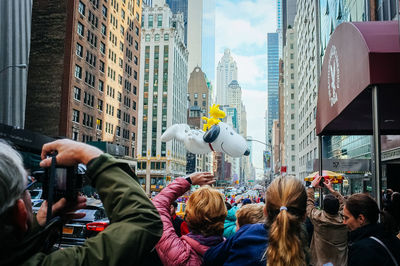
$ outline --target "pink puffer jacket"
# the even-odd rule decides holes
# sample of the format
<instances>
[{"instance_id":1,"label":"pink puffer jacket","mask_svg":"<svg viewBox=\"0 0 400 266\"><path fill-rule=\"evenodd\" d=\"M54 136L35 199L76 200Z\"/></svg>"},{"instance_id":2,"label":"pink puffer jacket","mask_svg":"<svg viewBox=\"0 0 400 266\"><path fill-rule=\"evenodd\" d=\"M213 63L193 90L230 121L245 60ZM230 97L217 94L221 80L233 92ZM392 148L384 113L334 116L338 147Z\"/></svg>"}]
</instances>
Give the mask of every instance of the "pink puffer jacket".
<instances>
[{"instance_id":1,"label":"pink puffer jacket","mask_svg":"<svg viewBox=\"0 0 400 266\"><path fill-rule=\"evenodd\" d=\"M190 189L190 185L188 181L183 178L178 178L165 188L152 200L160 215L163 223L163 234L160 240L156 246L156 249L159 256L164 265L202 265L202 256L209 247L204 246L195 240L185 236L181 238L176 235L171 219L170 210L171 203Z\"/></svg>"}]
</instances>

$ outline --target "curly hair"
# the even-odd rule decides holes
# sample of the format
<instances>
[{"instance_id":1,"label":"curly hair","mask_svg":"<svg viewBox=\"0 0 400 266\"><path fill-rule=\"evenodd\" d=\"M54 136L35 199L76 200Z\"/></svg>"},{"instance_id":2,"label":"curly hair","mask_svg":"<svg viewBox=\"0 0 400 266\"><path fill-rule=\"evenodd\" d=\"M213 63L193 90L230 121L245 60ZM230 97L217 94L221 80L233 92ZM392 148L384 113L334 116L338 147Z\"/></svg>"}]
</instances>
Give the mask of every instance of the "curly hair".
<instances>
[{"instance_id":1,"label":"curly hair","mask_svg":"<svg viewBox=\"0 0 400 266\"><path fill-rule=\"evenodd\" d=\"M306 203L307 197L305 189L301 181L295 178L283 177L275 179L268 188L266 192L266 202L267 220L266 222L269 227L269 241L266 253L267 261L267 265L306 265L306 255L303 247L301 235L301 223L304 221L306 212Z\"/></svg>"},{"instance_id":2,"label":"curly hair","mask_svg":"<svg viewBox=\"0 0 400 266\"><path fill-rule=\"evenodd\" d=\"M193 233L198 234L205 236L218 235L222 235L224 230L224 222L227 215L227 208L226 208L223 195L219 191L208 186L204 186L194 192L189 198L185 211L185 218L189 228Z\"/></svg>"}]
</instances>

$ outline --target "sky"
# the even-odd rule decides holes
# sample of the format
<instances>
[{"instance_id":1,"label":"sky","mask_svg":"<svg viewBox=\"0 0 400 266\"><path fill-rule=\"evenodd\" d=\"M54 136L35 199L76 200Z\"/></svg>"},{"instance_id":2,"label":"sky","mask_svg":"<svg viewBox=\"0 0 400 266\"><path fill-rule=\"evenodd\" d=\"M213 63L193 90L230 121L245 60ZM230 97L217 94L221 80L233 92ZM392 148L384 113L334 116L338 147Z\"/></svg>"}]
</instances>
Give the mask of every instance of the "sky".
<instances>
[{"instance_id":1,"label":"sky","mask_svg":"<svg viewBox=\"0 0 400 266\"><path fill-rule=\"evenodd\" d=\"M223 54L224 49L229 48L238 68L238 81L242 89L242 97L247 113L247 135L255 139L265 142L265 119L264 121L267 100L266 53L266 37L268 32L276 32L276 0L217 0L216 3L216 67ZM262 173L262 153L264 146L257 142L252 142L253 154L253 164L256 168L258 174Z\"/></svg>"}]
</instances>

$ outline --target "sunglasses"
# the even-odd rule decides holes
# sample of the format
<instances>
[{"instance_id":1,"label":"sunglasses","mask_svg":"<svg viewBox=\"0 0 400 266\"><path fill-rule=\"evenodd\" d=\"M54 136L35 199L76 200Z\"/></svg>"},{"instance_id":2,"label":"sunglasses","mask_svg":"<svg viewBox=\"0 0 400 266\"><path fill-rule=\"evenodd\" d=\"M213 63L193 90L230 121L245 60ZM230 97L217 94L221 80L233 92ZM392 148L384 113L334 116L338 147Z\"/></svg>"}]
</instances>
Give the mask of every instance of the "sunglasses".
<instances>
[{"instance_id":1,"label":"sunglasses","mask_svg":"<svg viewBox=\"0 0 400 266\"><path fill-rule=\"evenodd\" d=\"M37 181L33 176L29 176L27 177L28 183L26 187L25 187L24 191L29 190Z\"/></svg>"}]
</instances>

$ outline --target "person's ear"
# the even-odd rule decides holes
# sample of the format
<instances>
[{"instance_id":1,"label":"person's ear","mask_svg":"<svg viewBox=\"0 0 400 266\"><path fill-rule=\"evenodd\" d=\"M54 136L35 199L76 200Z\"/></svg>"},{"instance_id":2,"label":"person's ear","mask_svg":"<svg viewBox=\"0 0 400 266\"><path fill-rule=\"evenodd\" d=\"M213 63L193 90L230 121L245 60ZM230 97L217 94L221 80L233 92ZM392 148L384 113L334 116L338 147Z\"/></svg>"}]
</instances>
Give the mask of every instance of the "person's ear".
<instances>
[{"instance_id":1,"label":"person's ear","mask_svg":"<svg viewBox=\"0 0 400 266\"><path fill-rule=\"evenodd\" d=\"M364 215L363 214L359 214L359 217L358 215L357 220L361 226L365 225L367 221Z\"/></svg>"},{"instance_id":2,"label":"person's ear","mask_svg":"<svg viewBox=\"0 0 400 266\"><path fill-rule=\"evenodd\" d=\"M28 229L28 212L24 202L23 199L18 199L14 207L13 216L15 223L20 230L25 233Z\"/></svg>"}]
</instances>

